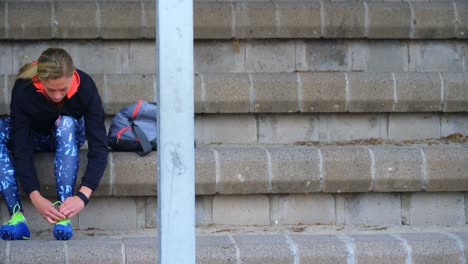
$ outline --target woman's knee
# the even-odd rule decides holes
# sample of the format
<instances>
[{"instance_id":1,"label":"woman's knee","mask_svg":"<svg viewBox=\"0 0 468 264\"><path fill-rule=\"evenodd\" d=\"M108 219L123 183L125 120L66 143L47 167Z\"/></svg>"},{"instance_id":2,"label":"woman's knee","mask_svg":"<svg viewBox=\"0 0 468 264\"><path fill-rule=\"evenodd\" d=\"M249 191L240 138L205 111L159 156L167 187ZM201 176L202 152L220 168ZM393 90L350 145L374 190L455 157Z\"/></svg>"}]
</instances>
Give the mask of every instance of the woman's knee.
<instances>
[{"instance_id":1,"label":"woman's knee","mask_svg":"<svg viewBox=\"0 0 468 264\"><path fill-rule=\"evenodd\" d=\"M75 119L74 117L66 116L60 116L56 121L56 131L55 136L58 143L62 142L66 142L68 144L76 144L79 148L84 144L85 138L84 126L84 122L83 118L79 119Z\"/></svg>"}]
</instances>

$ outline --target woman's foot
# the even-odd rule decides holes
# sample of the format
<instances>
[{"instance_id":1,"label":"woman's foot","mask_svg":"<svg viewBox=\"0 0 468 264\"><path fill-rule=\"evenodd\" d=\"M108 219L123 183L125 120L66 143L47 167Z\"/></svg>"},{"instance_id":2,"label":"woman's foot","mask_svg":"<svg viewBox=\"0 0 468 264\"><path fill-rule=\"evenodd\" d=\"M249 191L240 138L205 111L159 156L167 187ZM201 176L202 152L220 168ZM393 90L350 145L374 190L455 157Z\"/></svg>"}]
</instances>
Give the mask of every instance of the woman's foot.
<instances>
[{"instance_id":1,"label":"woman's foot","mask_svg":"<svg viewBox=\"0 0 468 264\"><path fill-rule=\"evenodd\" d=\"M70 240L73 236L73 231L72 226L69 219L64 220L58 222L58 223L54 225L53 231L53 235L56 240Z\"/></svg>"},{"instance_id":2,"label":"woman's foot","mask_svg":"<svg viewBox=\"0 0 468 264\"><path fill-rule=\"evenodd\" d=\"M30 232L28 228L26 219L20 210L19 204L14 207L14 212L9 221L3 224L3 225L0 229L0 235L3 240L30 240Z\"/></svg>"}]
</instances>

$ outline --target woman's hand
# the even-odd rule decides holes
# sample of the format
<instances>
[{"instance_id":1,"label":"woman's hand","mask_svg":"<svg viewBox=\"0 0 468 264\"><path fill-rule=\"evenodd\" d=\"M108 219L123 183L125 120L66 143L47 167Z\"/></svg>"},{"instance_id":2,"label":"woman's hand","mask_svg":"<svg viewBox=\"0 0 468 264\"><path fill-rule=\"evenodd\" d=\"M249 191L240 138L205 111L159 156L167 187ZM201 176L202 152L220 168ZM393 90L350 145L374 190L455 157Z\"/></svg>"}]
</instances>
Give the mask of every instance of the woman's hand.
<instances>
[{"instance_id":1,"label":"woman's hand","mask_svg":"<svg viewBox=\"0 0 468 264\"><path fill-rule=\"evenodd\" d=\"M29 196L32 202L35 207L45 220L51 224L55 224L59 221L66 219L66 216L62 213L55 209L53 205L49 200L45 198L37 191L38 190L32 192Z\"/></svg>"},{"instance_id":2,"label":"woman's hand","mask_svg":"<svg viewBox=\"0 0 468 264\"><path fill-rule=\"evenodd\" d=\"M64 202L59 206L59 211L68 218L70 219L71 218L77 214L85 207L85 203L77 196L71 196L67 198L66 198ZM89 188L85 186L81 186L79 190L82 193L89 199L92 193L92 189Z\"/></svg>"},{"instance_id":3,"label":"woman's hand","mask_svg":"<svg viewBox=\"0 0 468 264\"><path fill-rule=\"evenodd\" d=\"M83 209L85 205L83 201L77 196L71 196L67 198L66 198L64 202L59 206L59 212L66 216L69 219L76 215L77 214Z\"/></svg>"}]
</instances>

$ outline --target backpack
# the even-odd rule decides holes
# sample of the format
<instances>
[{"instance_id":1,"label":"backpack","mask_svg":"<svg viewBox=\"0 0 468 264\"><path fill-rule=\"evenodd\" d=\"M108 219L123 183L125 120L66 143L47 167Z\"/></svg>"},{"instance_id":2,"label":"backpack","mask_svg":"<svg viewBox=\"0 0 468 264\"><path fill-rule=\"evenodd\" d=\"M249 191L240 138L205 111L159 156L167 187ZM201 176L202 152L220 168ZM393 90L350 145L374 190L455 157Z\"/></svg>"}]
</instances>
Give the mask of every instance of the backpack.
<instances>
[{"instance_id":1,"label":"backpack","mask_svg":"<svg viewBox=\"0 0 468 264\"><path fill-rule=\"evenodd\" d=\"M149 154L153 150L157 150L157 119L158 107L156 103L150 103L141 99L138 102L127 106L121 109L113 119L110 126L108 134L108 146L117 151L133 151L142 156Z\"/></svg>"}]
</instances>

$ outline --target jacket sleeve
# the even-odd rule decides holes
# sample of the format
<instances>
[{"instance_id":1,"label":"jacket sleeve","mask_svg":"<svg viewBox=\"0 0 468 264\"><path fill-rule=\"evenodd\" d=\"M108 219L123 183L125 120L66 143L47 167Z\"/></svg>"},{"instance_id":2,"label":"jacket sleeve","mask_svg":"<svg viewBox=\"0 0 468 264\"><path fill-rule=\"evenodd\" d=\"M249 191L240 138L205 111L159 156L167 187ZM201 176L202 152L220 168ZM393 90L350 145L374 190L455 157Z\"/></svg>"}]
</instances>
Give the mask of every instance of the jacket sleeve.
<instances>
[{"instance_id":1,"label":"jacket sleeve","mask_svg":"<svg viewBox=\"0 0 468 264\"><path fill-rule=\"evenodd\" d=\"M88 108L84 115L85 125L85 132L88 143L88 152L87 157L88 161L84 176L82 178L81 185L88 187L94 191L98 186L101 179L106 168L108 155L106 130L104 122L105 118L105 115L101 100L95 84L90 77L86 84L90 86L85 88L90 92L87 97L88 103Z\"/></svg>"},{"instance_id":2,"label":"jacket sleeve","mask_svg":"<svg viewBox=\"0 0 468 264\"><path fill-rule=\"evenodd\" d=\"M19 180L24 191L28 196L32 191L41 189L33 161L33 154L34 146L30 130L30 125L31 123L30 118L27 113L25 113L21 106L24 105L24 90L27 88L20 84L25 81L23 80L18 80L15 84L13 88L10 107L11 117L10 147L14 161L14 165L16 176Z\"/></svg>"}]
</instances>

